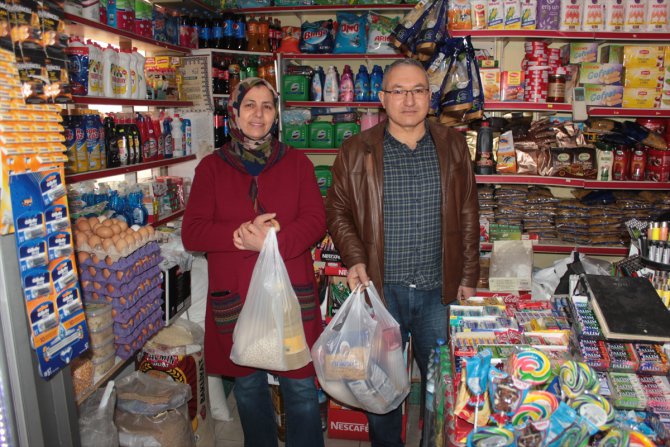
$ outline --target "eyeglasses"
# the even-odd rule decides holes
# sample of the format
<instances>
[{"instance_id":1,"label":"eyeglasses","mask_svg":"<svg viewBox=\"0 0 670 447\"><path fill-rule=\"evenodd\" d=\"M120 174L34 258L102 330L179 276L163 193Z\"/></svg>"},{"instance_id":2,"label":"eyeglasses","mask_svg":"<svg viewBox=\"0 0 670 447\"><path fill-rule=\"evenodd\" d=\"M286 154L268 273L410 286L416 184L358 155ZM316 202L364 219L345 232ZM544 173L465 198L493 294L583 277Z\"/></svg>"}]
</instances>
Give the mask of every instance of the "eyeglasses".
<instances>
[{"instance_id":1,"label":"eyeglasses","mask_svg":"<svg viewBox=\"0 0 670 447\"><path fill-rule=\"evenodd\" d=\"M393 98L397 98L406 97L410 92L412 95L412 97L424 97L429 93L430 89L425 87L417 87L409 90L405 89L381 90L385 93L390 94Z\"/></svg>"}]
</instances>

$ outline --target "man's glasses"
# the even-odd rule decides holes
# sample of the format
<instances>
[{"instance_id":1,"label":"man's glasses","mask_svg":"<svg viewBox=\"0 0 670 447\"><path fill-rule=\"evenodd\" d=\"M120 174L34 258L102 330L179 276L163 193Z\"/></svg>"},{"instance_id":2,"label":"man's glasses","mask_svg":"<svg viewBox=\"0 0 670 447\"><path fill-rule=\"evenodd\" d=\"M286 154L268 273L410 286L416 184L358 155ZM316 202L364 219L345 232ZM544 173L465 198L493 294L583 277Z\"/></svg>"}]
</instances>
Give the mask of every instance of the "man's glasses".
<instances>
[{"instance_id":1,"label":"man's glasses","mask_svg":"<svg viewBox=\"0 0 670 447\"><path fill-rule=\"evenodd\" d=\"M430 89L425 87L417 87L409 90L405 89L381 90L390 95L394 98L408 97L406 96L411 93L413 97L421 97L425 96L429 93Z\"/></svg>"}]
</instances>

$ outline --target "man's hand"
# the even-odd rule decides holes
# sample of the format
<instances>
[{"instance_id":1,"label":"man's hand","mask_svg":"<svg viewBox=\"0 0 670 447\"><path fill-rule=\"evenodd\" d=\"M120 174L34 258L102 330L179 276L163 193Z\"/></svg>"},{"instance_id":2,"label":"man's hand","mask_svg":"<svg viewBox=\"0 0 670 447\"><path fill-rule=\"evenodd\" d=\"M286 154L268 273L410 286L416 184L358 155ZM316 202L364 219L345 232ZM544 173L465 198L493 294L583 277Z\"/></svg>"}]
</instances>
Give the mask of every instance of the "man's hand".
<instances>
[{"instance_id":1,"label":"man's hand","mask_svg":"<svg viewBox=\"0 0 670 447\"><path fill-rule=\"evenodd\" d=\"M347 280L350 290L353 291L360 283L366 288L369 284L369 278L366 271L366 265L361 263L355 265L348 269Z\"/></svg>"},{"instance_id":2,"label":"man's hand","mask_svg":"<svg viewBox=\"0 0 670 447\"><path fill-rule=\"evenodd\" d=\"M277 213L266 213L256 217L253 222L246 222L240 225L238 229L234 231L233 240L235 247L241 250L247 250L260 252L264 243L266 235L270 228L274 226L276 231L280 230L278 222L274 218Z\"/></svg>"},{"instance_id":3,"label":"man's hand","mask_svg":"<svg viewBox=\"0 0 670 447\"><path fill-rule=\"evenodd\" d=\"M462 300L468 299L469 298L475 295L476 291L476 288L469 287L463 286L459 286L459 288L457 294L457 299Z\"/></svg>"}]
</instances>

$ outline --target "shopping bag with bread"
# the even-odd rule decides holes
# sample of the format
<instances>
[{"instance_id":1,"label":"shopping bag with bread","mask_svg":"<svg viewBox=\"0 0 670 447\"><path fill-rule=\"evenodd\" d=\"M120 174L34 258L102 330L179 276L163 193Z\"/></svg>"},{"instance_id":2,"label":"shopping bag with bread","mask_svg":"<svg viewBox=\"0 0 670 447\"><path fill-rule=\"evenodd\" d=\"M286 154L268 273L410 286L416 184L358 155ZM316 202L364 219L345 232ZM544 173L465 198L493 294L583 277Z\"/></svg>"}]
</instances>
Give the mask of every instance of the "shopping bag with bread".
<instances>
[{"instance_id":1,"label":"shopping bag with bread","mask_svg":"<svg viewBox=\"0 0 670 447\"><path fill-rule=\"evenodd\" d=\"M373 285L371 283L364 291L359 287L352 292L333 318L312 348L312 358L321 387L332 398L349 406L360 408L372 413L383 414L395 409L408 395L410 386L403 351L403 345L398 323L386 309Z\"/></svg>"}]
</instances>

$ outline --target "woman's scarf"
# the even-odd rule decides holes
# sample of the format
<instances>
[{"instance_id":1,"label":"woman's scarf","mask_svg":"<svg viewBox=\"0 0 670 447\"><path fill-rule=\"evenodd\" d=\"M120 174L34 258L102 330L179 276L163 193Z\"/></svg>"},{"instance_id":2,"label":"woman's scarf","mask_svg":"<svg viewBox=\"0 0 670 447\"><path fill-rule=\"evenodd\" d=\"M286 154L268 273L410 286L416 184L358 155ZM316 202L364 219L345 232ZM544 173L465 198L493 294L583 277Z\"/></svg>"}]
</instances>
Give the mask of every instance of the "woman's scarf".
<instances>
[{"instance_id":1,"label":"woman's scarf","mask_svg":"<svg viewBox=\"0 0 670 447\"><path fill-rule=\"evenodd\" d=\"M264 213L263 207L258 202L258 186L257 179L260 174L274 165L282 158L286 151L285 145L281 143L273 136L278 124L278 94L270 83L260 78L252 77L245 79L238 84L230 95L227 106L229 119L229 129L231 141L227 143L217 152L221 158L240 172L251 175L252 179L249 190L249 196L257 213ZM267 134L260 139L251 139L243 133L238 123L241 103L250 89L259 85L264 85L270 90L273 96L277 112L273 126Z\"/></svg>"}]
</instances>

